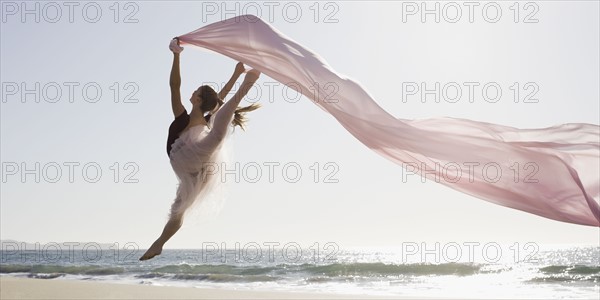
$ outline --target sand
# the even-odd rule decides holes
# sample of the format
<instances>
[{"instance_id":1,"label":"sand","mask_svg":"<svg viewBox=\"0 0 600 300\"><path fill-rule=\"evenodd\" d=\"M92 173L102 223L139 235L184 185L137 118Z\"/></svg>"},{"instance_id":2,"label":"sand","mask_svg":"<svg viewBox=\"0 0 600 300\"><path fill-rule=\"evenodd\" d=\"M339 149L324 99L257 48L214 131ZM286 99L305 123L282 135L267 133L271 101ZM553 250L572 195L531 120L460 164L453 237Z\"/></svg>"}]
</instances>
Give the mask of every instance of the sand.
<instances>
[{"instance_id":1,"label":"sand","mask_svg":"<svg viewBox=\"0 0 600 300\"><path fill-rule=\"evenodd\" d=\"M366 299L396 299L400 297L377 297L366 295L346 295L307 293L256 291L248 291L213 289L205 288L152 286L75 280L53 279L35 279L0 276L0 299L131 299Z\"/></svg>"}]
</instances>

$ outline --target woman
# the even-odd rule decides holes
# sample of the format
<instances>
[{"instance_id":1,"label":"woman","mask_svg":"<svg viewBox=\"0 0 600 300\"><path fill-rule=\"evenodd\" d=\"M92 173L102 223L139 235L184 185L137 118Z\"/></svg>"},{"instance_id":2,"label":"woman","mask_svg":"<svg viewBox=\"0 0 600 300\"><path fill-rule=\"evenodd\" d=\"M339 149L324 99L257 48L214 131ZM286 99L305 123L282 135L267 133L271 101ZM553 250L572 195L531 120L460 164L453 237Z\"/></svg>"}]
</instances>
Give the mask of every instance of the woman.
<instances>
[{"instance_id":1,"label":"woman","mask_svg":"<svg viewBox=\"0 0 600 300\"><path fill-rule=\"evenodd\" d=\"M167 143L167 153L174 171L179 179L179 184L176 198L171 207L169 219L160 236L139 260L145 260L150 259L161 253L163 246L181 227L185 213L196 200L206 197L217 182L215 170L219 168L218 164L221 160L221 147L228 132L228 125L232 123L243 128L244 120L243 113L257 109L259 105L254 105L238 108L240 102L259 77L260 73L254 69L247 73L240 88L233 97L225 103L221 100L227 95L240 75L245 72L243 64L238 62L231 78L218 94L209 86L202 86L192 93L190 100L193 107L189 115L181 102L180 88L181 82L179 67L179 55L183 49L179 44L179 40L176 38L171 41L170 48L174 55L170 78L171 98L172 109L175 119L170 125Z\"/></svg>"}]
</instances>

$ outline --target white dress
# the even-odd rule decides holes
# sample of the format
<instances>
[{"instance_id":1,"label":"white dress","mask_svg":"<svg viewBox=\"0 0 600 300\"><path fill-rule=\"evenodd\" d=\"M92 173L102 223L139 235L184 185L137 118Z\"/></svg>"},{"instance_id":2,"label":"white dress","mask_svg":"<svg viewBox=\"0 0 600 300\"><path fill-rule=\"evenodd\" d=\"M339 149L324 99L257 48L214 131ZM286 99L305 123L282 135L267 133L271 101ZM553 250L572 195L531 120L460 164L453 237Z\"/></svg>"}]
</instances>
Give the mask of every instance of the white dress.
<instances>
[{"instance_id":1,"label":"white dress","mask_svg":"<svg viewBox=\"0 0 600 300\"><path fill-rule=\"evenodd\" d=\"M214 213L221 208L224 196L222 192L224 182L221 178L221 170L225 165L227 156L224 145L229 135L228 125L232 118L225 118L228 122L218 130L221 134L211 132L219 112L211 118L209 125L196 125L189 128L179 136L173 144L170 154L170 162L179 182L177 190L177 195L171 207L170 216L183 216L190 212L190 207L199 208L205 213Z\"/></svg>"}]
</instances>

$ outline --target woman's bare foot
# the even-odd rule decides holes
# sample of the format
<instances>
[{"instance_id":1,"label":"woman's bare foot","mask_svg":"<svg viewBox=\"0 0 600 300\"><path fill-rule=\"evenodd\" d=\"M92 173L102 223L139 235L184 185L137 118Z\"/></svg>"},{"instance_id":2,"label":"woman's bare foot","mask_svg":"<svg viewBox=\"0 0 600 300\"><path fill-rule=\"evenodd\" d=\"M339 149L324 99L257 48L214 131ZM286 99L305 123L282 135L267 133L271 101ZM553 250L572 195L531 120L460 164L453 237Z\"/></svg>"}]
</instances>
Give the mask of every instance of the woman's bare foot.
<instances>
[{"instance_id":1,"label":"woman's bare foot","mask_svg":"<svg viewBox=\"0 0 600 300\"><path fill-rule=\"evenodd\" d=\"M161 235L152 245L146 252L139 260L141 261L150 259L157 255L161 254L164 244L177 232L182 225L183 220L181 215L175 215L177 216L172 216L165 226Z\"/></svg>"},{"instance_id":2,"label":"woman's bare foot","mask_svg":"<svg viewBox=\"0 0 600 300\"><path fill-rule=\"evenodd\" d=\"M146 252L139 260L142 261L150 259L156 256L161 254L162 250L162 245L156 242L152 244L152 245Z\"/></svg>"}]
</instances>

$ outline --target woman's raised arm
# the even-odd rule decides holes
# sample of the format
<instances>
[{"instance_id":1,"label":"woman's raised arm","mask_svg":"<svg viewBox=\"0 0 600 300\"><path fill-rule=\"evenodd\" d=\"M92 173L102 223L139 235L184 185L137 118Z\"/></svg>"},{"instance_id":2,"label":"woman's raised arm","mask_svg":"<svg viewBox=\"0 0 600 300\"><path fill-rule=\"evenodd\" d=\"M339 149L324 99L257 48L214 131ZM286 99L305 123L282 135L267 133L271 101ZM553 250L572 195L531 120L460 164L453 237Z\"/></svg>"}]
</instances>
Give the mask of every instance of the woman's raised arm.
<instances>
[{"instance_id":1,"label":"woman's raised arm","mask_svg":"<svg viewBox=\"0 0 600 300\"><path fill-rule=\"evenodd\" d=\"M179 46L179 40L176 38L171 41L171 42L169 47L173 53L173 61L170 76L171 101L172 109L175 119L186 110L181 101L181 97L180 88L181 84L180 67L179 68L180 62L179 58L180 52L184 49Z\"/></svg>"},{"instance_id":2,"label":"woman's raised arm","mask_svg":"<svg viewBox=\"0 0 600 300\"><path fill-rule=\"evenodd\" d=\"M243 63L239 62L236 66L233 74L229 80L218 94L219 98L223 99L228 95L232 88L235 83L241 74L244 73L245 69Z\"/></svg>"}]
</instances>

